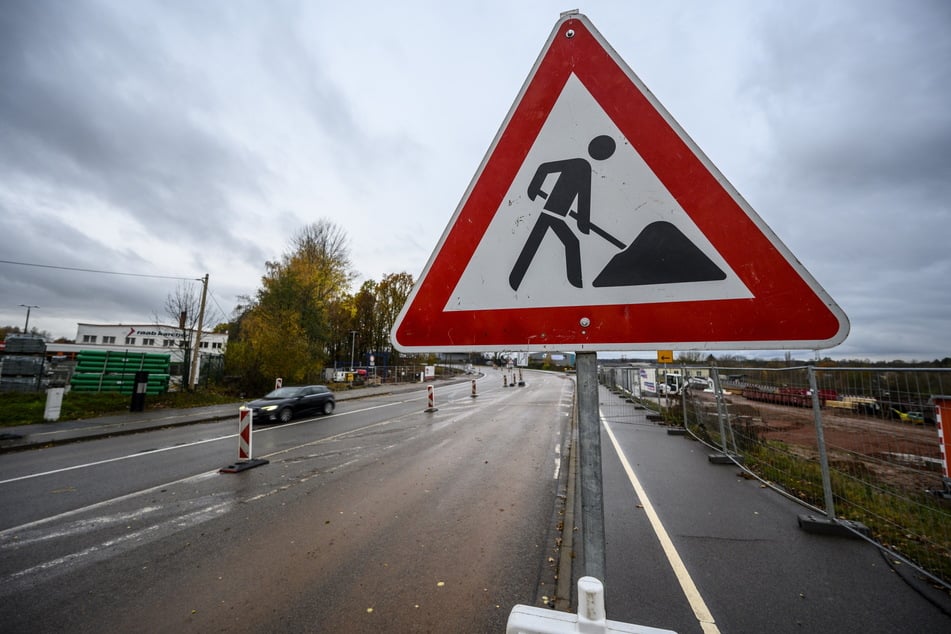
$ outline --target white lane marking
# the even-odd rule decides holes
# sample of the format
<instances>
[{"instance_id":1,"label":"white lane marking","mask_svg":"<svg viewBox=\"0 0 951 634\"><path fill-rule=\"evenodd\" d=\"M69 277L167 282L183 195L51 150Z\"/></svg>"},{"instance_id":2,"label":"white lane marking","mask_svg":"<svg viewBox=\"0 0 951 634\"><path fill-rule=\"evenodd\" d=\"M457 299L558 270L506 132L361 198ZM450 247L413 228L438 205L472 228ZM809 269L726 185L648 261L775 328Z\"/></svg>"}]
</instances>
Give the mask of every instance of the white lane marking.
<instances>
[{"instance_id":1,"label":"white lane marking","mask_svg":"<svg viewBox=\"0 0 951 634\"><path fill-rule=\"evenodd\" d=\"M49 523L101 508L112 504L132 499L139 496L157 491L179 484L189 482L197 482L218 475L218 470L216 470L194 475L151 487L75 509L6 529L0 531L0 541L8 536L17 532L34 528Z\"/></svg>"},{"instance_id":2,"label":"white lane marking","mask_svg":"<svg viewBox=\"0 0 951 634\"><path fill-rule=\"evenodd\" d=\"M132 532L70 554L62 556L10 574L7 578L14 579L49 571L65 564L75 563L96 555L101 552L112 550L129 542L134 542L158 533L167 526L173 525L177 528L182 529L197 525L221 515L225 513L233 506L233 502L225 502L194 511L190 513Z\"/></svg>"},{"instance_id":3,"label":"white lane marking","mask_svg":"<svg viewBox=\"0 0 951 634\"><path fill-rule=\"evenodd\" d=\"M208 443L237 438L237 433L161 448L153 449L107 459L65 467L48 471L20 476L0 481L0 485L61 473L69 471L97 466L137 458L145 457L164 452L184 449ZM322 417L324 419L350 415L422 399L411 399L392 403L368 407L357 410L344 412ZM254 434L262 433L310 422L316 419L311 418L303 420L276 426L253 430Z\"/></svg>"},{"instance_id":4,"label":"white lane marking","mask_svg":"<svg viewBox=\"0 0 951 634\"><path fill-rule=\"evenodd\" d=\"M213 470L185 477L112 498L5 529L0 530L0 541L13 534L94 510L183 483L196 482L219 475L219 470ZM335 440L350 434L358 433L379 426L389 424L392 420L385 420L331 436L267 454L267 458L273 457L299 449ZM57 470L0 481L1 484L95 465L111 461L107 460L85 465L78 465ZM426 399L424 396L383 405L379 405L331 415L335 417L353 414L413 401ZM147 453L139 453L110 460L112 461L136 457ZM272 430L278 427L270 427L256 432ZM189 445L179 445L168 449L182 448ZM236 434L221 438L235 438ZM350 460L345 466L354 462Z\"/></svg>"},{"instance_id":5,"label":"white lane marking","mask_svg":"<svg viewBox=\"0 0 951 634\"><path fill-rule=\"evenodd\" d=\"M16 526L0 530L0 542L11 535L36 528L40 526L99 509L117 503L129 500L144 495L169 488L182 483L192 483L220 475L216 468L215 470L194 475L101 501L96 503ZM337 439L347 434L384 424L385 421L316 441L271 453L266 456L271 457L311 445ZM247 500L248 502L260 499L277 491L273 490L264 493ZM340 466L346 466L356 461L349 461Z\"/></svg>"},{"instance_id":6,"label":"white lane marking","mask_svg":"<svg viewBox=\"0 0 951 634\"><path fill-rule=\"evenodd\" d=\"M27 534L17 534L17 540L5 543L0 540L0 550L19 549L40 542L89 533L103 528L107 528L137 520L163 508L158 506L149 506L132 512L101 516L83 520L78 520L60 530L47 533L42 533L34 536Z\"/></svg>"},{"instance_id":7,"label":"white lane marking","mask_svg":"<svg viewBox=\"0 0 951 634\"><path fill-rule=\"evenodd\" d=\"M719 630L710 611L704 601L660 520L653 506L636 476L630 463L621 448L607 420L601 414L601 419L615 450L656 535L688 601L705 634L719 634Z\"/></svg>"},{"instance_id":8,"label":"white lane marking","mask_svg":"<svg viewBox=\"0 0 951 634\"><path fill-rule=\"evenodd\" d=\"M33 474L29 474L0 481L0 485L51 475L84 468L92 467L139 457L143 457L155 454L218 441L230 438L234 438L237 434L223 436L197 441L190 443L138 452L131 454L62 468Z\"/></svg>"}]
</instances>

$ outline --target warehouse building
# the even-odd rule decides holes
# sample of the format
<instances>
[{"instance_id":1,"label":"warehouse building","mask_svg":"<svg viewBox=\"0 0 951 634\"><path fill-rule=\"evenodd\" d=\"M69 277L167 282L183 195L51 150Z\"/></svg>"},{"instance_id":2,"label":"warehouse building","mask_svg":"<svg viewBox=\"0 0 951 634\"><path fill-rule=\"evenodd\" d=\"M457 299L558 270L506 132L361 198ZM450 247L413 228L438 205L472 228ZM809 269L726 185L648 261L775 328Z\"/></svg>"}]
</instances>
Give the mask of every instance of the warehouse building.
<instances>
[{"instance_id":1,"label":"warehouse building","mask_svg":"<svg viewBox=\"0 0 951 634\"><path fill-rule=\"evenodd\" d=\"M173 389L179 387L188 373L197 340L199 361L197 375L192 382L201 381L203 374L221 366L228 339L228 334L202 331L200 339L194 329L182 329L176 326L149 324L98 324L78 323L75 343L47 343L46 356L49 361L59 364L75 359L79 352L85 350L138 353L168 353L171 358L170 372Z\"/></svg>"}]
</instances>

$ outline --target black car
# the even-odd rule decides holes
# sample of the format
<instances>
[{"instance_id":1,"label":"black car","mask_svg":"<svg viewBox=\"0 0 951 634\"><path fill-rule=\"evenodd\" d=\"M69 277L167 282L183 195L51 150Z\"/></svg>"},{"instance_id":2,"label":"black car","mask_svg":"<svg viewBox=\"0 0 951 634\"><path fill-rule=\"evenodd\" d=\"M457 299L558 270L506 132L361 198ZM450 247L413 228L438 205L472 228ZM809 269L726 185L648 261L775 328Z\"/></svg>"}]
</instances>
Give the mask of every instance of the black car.
<instances>
[{"instance_id":1,"label":"black car","mask_svg":"<svg viewBox=\"0 0 951 634\"><path fill-rule=\"evenodd\" d=\"M254 422L278 422L285 423L295 416L317 413L328 414L332 413L335 407L335 399L332 391L324 385L312 385L308 386L284 387L276 389L259 399L249 402L246 406L252 410Z\"/></svg>"}]
</instances>

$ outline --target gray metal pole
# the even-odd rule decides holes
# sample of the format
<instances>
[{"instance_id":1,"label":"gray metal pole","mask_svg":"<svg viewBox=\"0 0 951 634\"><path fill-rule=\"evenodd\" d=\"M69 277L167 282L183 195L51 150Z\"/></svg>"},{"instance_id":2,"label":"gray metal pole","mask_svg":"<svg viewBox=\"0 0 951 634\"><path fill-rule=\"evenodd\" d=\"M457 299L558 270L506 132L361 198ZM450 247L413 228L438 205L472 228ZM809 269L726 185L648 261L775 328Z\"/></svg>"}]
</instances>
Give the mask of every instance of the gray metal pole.
<instances>
[{"instance_id":1,"label":"gray metal pole","mask_svg":"<svg viewBox=\"0 0 951 634\"><path fill-rule=\"evenodd\" d=\"M597 352L576 352L576 365L579 420L579 439L581 462L581 490L582 512L583 550L586 575L603 581L605 577L605 544L599 403L597 373Z\"/></svg>"},{"instance_id":2,"label":"gray metal pole","mask_svg":"<svg viewBox=\"0 0 951 634\"><path fill-rule=\"evenodd\" d=\"M827 519L832 521L836 519L829 464L825 441L821 415L821 407L814 366L808 366L808 373L810 389L812 393L813 412L817 438L817 445L819 456L824 497L825 501Z\"/></svg>"},{"instance_id":3,"label":"gray metal pole","mask_svg":"<svg viewBox=\"0 0 951 634\"><path fill-rule=\"evenodd\" d=\"M39 306L33 305L28 305L20 304L21 307L25 307L27 310L26 315L26 319L23 334L29 334L28 326L29 326L30 313L32 308L39 308Z\"/></svg>"},{"instance_id":4,"label":"gray metal pole","mask_svg":"<svg viewBox=\"0 0 951 634\"><path fill-rule=\"evenodd\" d=\"M688 386L686 365L682 365L682 384L681 393L682 405L683 425L684 429L688 428L687 397Z\"/></svg>"},{"instance_id":5,"label":"gray metal pole","mask_svg":"<svg viewBox=\"0 0 951 634\"><path fill-rule=\"evenodd\" d=\"M721 439L721 446L725 455L730 455L728 448L724 420L725 416L724 411L723 394L720 382L718 368L713 367L711 373L713 379L717 408L717 414Z\"/></svg>"},{"instance_id":6,"label":"gray metal pole","mask_svg":"<svg viewBox=\"0 0 951 634\"><path fill-rule=\"evenodd\" d=\"M193 390L197 384L197 377L199 369L200 350L201 336L204 325L204 316L205 310L209 276L207 273L200 281L202 282L202 293L200 303L198 322L196 331L194 348L191 361L191 373L189 377L190 387Z\"/></svg>"}]
</instances>

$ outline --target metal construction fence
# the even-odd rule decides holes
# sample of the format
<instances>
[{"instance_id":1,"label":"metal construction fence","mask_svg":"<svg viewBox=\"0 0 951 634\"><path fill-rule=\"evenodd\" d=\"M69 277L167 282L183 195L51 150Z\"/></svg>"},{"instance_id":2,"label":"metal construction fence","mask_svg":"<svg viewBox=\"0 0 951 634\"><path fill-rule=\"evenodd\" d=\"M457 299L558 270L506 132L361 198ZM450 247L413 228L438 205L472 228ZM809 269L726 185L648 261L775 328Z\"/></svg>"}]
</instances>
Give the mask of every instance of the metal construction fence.
<instances>
[{"instance_id":1,"label":"metal construction fence","mask_svg":"<svg viewBox=\"0 0 951 634\"><path fill-rule=\"evenodd\" d=\"M376 385L420 382L431 379L448 379L466 373L465 364L415 364L411 365L363 367L358 370L338 370L330 369L326 371L330 376L325 376L324 381L330 384L336 383L343 384L378 384ZM480 367L480 371L486 371L485 367ZM339 375L336 381L334 375Z\"/></svg>"},{"instance_id":2,"label":"metal construction fence","mask_svg":"<svg viewBox=\"0 0 951 634\"><path fill-rule=\"evenodd\" d=\"M619 366L601 368L601 382L609 389L657 412L656 418L686 431L719 451L718 455L807 507L825 522L873 542L896 560L912 566L946 589L951 589L951 482L948 478L936 405L945 395L951 403L951 370L894 368L826 368L809 366L778 369L694 367Z\"/></svg>"}]
</instances>

